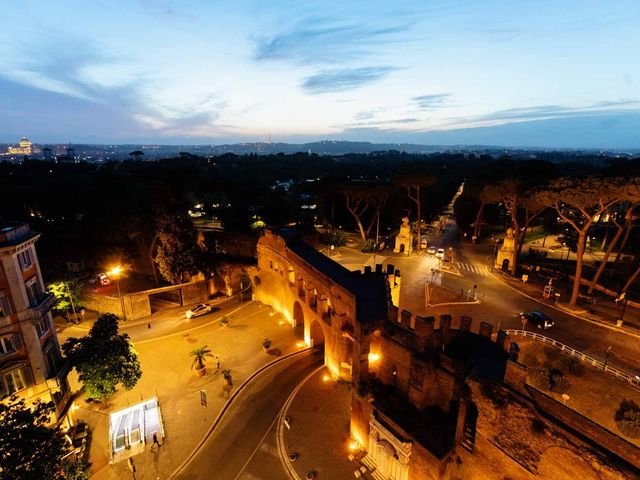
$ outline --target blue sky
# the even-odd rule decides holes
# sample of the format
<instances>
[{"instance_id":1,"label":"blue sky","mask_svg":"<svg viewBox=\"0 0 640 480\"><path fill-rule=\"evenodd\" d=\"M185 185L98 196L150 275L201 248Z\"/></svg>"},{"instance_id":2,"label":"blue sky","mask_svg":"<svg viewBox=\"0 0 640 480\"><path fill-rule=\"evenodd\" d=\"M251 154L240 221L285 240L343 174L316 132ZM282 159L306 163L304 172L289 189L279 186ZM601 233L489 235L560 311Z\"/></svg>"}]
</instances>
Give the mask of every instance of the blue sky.
<instances>
[{"instance_id":1,"label":"blue sky","mask_svg":"<svg viewBox=\"0 0 640 480\"><path fill-rule=\"evenodd\" d=\"M35 142L166 143L218 143L268 140L294 142L333 139L427 143L475 143L523 146L577 147L640 147L640 2L619 0L347 1L80 0L38 1L3 0L0 12L0 142L15 142L24 134Z\"/></svg>"}]
</instances>

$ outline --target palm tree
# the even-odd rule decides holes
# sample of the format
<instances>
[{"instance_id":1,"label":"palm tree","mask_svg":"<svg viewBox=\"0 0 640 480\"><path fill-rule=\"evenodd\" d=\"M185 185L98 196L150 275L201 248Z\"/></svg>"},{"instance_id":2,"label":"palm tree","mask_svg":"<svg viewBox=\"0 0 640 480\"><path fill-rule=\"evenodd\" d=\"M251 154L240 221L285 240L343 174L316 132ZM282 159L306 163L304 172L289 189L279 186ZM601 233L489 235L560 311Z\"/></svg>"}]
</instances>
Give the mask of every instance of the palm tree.
<instances>
[{"instance_id":1,"label":"palm tree","mask_svg":"<svg viewBox=\"0 0 640 480\"><path fill-rule=\"evenodd\" d=\"M201 370L205 368L205 364L204 364L206 357L213 357L211 350L205 345L195 349L188 354L193 357L194 357L193 362L191 367L192 369Z\"/></svg>"}]
</instances>

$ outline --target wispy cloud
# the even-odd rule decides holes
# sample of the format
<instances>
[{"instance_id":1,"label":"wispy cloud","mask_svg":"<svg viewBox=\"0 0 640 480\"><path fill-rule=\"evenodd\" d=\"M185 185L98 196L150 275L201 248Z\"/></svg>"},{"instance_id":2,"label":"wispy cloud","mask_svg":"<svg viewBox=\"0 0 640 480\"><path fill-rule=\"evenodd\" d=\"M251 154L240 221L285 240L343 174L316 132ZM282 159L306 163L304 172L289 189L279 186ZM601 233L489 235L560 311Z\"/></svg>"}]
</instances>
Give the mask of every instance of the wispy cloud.
<instances>
[{"instance_id":1,"label":"wispy cloud","mask_svg":"<svg viewBox=\"0 0 640 480\"><path fill-rule=\"evenodd\" d=\"M408 34L412 25L407 23L385 26L375 26L339 21L327 18L314 17L301 20L286 31L275 35L256 38L254 56L255 60L285 60L299 65L322 64L343 64L379 52L382 46L390 46L407 39Z\"/></svg>"},{"instance_id":2,"label":"wispy cloud","mask_svg":"<svg viewBox=\"0 0 640 480\"><path fill-rule=\"evenodd\" d=\"M409 117L405 118L395 118L376 120L357 121L350 123L342 125L338 125L334 126L335 128L348 129L376 126L382 126L380 125L389 126L397 125L410 124L415 123L420 121L420 119L413 117Z\"/></svg>"},{"instance_id":3,"label":"wispy cloud","mask_svg":"<svg viewBox=\"0 0 640 480\"><path fill-rule=\"evenodd\" d=\"M640 100L626 99L601 101L588 105L579 107L560 105L546 105L506 109L500 110L476 117L475 120L486 121L523 121L539 119L562 118L577 116L584 116L592 114L596 114L600 115L604 112L627 110L631 107L640 107Z\"/></svg>"},{"instance_id":4,"label":"wispy cloud","mask_svg":"<svg viewBox=\"0 0 640 480\"><path fill-rule=\"evenodd\" d=\"M4 60L5 67L0 73L1 77L41 90L58 94L90 103L104 105L112 111L118 111L139 123L143 128L151 129L160 134L178 134L188 135L193 132L213 131L221 114L227 107L220 94L206 93L191 96L190 100L183 99L180 103L163 102L160 96L150 96L150 90L157 92L162 90L162 81L149 75L139 73L130 60L105 51L99 43L89 41L54 32L47 46L30 44L12 44L13 51L21 54Z\"/></svg>"},{"instance_id":5,"label":"wispy cloud","mask_svg":"<svg viewBox=\"0 0 640 480\"><path fill-rule=\"evenodd\" d=\"M325 70L305 78L302 87L306 92L313 94L319 94L344 91L358 88L364 85L370 84L382 78L392 72L398 70L398 68L389 66L377 66L375 67L352 68Z\"/></svg>"},{"instance_id":6,"label":"wispy cloud","mask_svg":"<svg viewBox=\"0 0 640 480\"><path fill-rule=\"evenodd\" d=\"M433 94L417 96L412 98L412 100L420 110L429 110L446 106L451 94L447 93L440 93L436 94Z\"/></svg>"}]
</instances>

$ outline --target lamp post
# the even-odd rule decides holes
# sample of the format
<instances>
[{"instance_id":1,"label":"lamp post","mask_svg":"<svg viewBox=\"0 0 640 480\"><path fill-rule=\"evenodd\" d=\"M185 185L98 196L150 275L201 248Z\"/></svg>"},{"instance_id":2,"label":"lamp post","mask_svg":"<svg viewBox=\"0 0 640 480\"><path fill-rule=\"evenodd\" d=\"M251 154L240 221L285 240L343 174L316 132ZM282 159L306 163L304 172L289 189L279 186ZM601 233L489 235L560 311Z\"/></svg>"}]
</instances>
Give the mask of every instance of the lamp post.
<instances>
[{"instance_id":1,"label":"lamp post","mask_svg":"<svg viewBox=\"0 0 640 480\"><path fill-rule=\"evenodd\" d=\"M72 309L74 315L74 319L75 323L78 323L76 310L75 307L72 296L70 288L68 282L64 282L65 287L66 287Z\"/></svg>"},{"instance_id":2,"label":"lamp post","mask_svg":"<svg viewBox=\"0 0 640 480\"><path fill-rule=\"evenodd\" d=\"M117 292L121 310L122 317L126 322L126 316L120 289L119 282L120 276L122 272L122 267L118 265L114 267L108 272L110 276L114 277L116 281Z\"/></svg>"}]
</instances>

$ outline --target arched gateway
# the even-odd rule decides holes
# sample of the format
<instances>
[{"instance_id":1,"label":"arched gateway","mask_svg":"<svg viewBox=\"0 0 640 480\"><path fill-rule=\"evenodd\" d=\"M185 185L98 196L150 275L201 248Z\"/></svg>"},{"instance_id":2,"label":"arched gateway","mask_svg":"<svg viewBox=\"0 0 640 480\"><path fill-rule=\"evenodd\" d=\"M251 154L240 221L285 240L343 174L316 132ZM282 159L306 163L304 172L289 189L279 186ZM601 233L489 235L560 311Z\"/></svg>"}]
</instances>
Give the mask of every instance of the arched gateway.
<instances>
[{"instance_id":1,"label":"arched gateway","mask_svg":"<svg viewBox=\"0 0 640 480\"><path fill-rule=\"evenodd\" d=\"M289 230L276 234L267 230L259 240L257 248L259 284L254 284L254 298L267 304L283 314L293 328L304 326L304 340L310 346L324 345L326 365L333 375L348 381L357 382L368 373L369 336L375 325L389 317L391 304L390 300L387 271L383 273L380 265L373 273L369 268L364 274L350 271L303 242Z\"/></svg>"}]
</instances>

